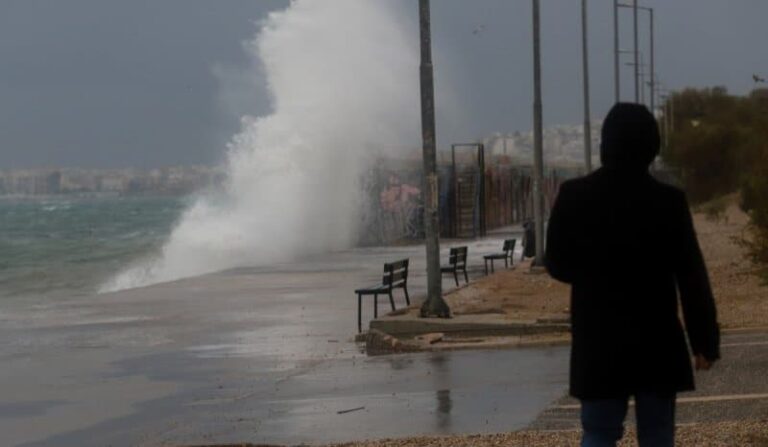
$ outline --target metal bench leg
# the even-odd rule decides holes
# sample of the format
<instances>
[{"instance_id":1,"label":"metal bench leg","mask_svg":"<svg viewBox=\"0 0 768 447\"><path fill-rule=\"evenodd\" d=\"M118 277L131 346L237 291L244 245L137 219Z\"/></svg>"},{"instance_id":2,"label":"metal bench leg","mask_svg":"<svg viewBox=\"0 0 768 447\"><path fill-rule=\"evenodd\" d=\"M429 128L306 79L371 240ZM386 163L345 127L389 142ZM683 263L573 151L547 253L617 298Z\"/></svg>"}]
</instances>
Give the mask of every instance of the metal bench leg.
<instances>
[{"instance_id":1,"label":"metal bench leg","mask_svg":"<svg viewBox=\"0 0 768 447\"><path fill-rule=\"evenodd\" d=\"M495 273L494 262L493 258L492 260L491 258L491 272L494 273ZM466 273L466 270L465 271Z\"/></svg>"},{"instance_id":2,"label":"metal bench leg","mask_svg":"<svg viewBox=\"0 0 768 447\"><path fill-rule=\"evenodd\" d=\"M361 305L362 295L358 293L358 333L362 332L362 326L361 309Z\"/></svg>"},{"instance_id":3,"label":"metal bench leg","mask_svg":"<svg viewBox=\"0 0 768 447\"><path fill-rule=\"evenodd\" d=\"M391 289L390 289L388 294L391 306L392 311L395 311L396 309L394 302L392 291Z\"/></svg>"},{"instance_id":4,"label":"metal bench leg","mask_svg":"<svg viewBox=\"0 0 768 447\"><path fill-rule=\"evenodd\" d=\"M458 273L457 269L454 269L453 273L454 273L455 282L457 287L459 286Z\"/></svg>"},{"instance_id":5,"label":"metal bench leg","mask_svg":"<svg viewBox=\"0 0 768 447\"><path fill-rule=\"evenodd\" d=\"M505 262L505 268L509 268L508 259L508 257L506 257L504 258Z\"/></svg>"},{"instance_id":6,"label":"metal bench leg","mask_svg":"<svg viewBox=\"0 0 768 447\"><path fill-rule=\"evenodd\" d=\"M465 279L465 281L468 285L468 276L466 268L466 266L463 270L464 275Z\"/></svg>"},{"instance_id":7,"label":"metal bench leg","mask_svg":"<svg viewBox=\"0 0 768 447\"><path fill-rule=\"evenodd\" d=\"M486 277L489 273L488 268L488 260L486 259L484 259L484 264Z\"/></svg>"},{"instance_id":8,"label":"metal bench leg","mask_svg":"<svg viewBox=\"0 0 768 447\"><path fill-rule=\"evenodd\" d=\"M378 315L377 309L378 311L378 294L374 294L374 318L376 318L378 317L377 313Z\"/></svg>"},{"instance_id":9,"label":"metal bench leg","mask_svg":"<svg viewBox=\"0 0 768 447\"><path fill-rule=\"evenodd\" d=\"M410 306L410 301L408 292L407 287L407 285L404 285L404 291L407 305Z\"/></svg>"}]
</instances>

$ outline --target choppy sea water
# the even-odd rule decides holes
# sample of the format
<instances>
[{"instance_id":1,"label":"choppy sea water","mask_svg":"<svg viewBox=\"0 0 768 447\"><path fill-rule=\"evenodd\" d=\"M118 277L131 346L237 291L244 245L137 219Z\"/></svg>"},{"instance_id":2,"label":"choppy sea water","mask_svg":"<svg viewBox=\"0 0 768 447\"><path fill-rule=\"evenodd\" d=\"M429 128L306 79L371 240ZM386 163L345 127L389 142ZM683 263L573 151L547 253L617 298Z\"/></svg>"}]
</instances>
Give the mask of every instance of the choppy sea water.
<instances>
[{"instance_id":1,"label":"choppy sea water","mask_svg":"<svg viewBox=\"0 0 768 447\"><path fill-rule=\"evenodd\" d=\"M58 197L41 199L0 199L0 301L18 298L50 298L94 294L105 280L132 262L155 254L167 238L187 203L186 199L171 197L104 197L98 198Z\"/></svg>"}]
</instances>

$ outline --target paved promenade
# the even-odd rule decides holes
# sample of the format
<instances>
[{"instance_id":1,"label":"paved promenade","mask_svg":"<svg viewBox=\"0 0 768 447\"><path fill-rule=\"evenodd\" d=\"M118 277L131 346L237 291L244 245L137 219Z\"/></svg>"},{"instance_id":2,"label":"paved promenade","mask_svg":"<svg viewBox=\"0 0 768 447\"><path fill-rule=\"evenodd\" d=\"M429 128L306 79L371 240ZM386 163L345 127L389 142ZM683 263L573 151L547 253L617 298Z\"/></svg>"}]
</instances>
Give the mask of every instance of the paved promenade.
<instances>
[{"instance_id":1,"label":"paved promenade","mask_svg":"<svg viewBox=\"0 0 768 447\"><path fill-rule=\"evenodd\" d=\"M768 420L768 330L756 332L732 332L725 335L722 341L722 359L709 371L696 373L697 391L680 395L678 399L677 416L677 424L685 424L757 419ZM548 408L531 427L537 429L570 429L579 427L579 406L577 401L571 398L563 397ZM631 409L628 420L633 420L634 415Z\"/></svg>"},{"instance_id":2,"label":"paved promenade","mask_svg":"<svg viewBox=\"0 0 768 447\"><path fill-rule=\"evenodd\" d=\"M412 296L423 293L424 249L418 246L351 250L268 268L248 268L118 293L41 303L7 302L0 305L0 426L4 446L125 445L192 444L241 441L282 443L323 442L422 434L505 431L524 427L565 389L565 348L413 355L389 358L367 358L351 339L356 331L356 303L353 288L380 280L383 261L410 256L413 266ZM483 254L499 250L500 238L470 243L470 262L480 269ZM363 405L365 410L337 414ZM349 428L337 430L339 422Z\"/></svg>"}]
</instances>

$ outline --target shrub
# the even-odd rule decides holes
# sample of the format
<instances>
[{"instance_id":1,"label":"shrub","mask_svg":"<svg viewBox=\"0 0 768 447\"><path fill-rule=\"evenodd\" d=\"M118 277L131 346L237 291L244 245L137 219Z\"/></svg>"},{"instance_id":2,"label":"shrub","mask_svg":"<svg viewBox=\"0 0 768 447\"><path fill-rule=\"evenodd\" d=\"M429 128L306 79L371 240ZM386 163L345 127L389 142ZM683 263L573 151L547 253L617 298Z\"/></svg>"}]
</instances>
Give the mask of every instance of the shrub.
<instances>
[{"instance_id":1,"label":"shrub","mask_svg":"<svg viewBox=\"0 0 768 447\"><path fill-rule=\"evenodd\" d=\"M768 270L768 89L755 90L748 97L729 96L725 88L717 88L699 90L689 89L673 95L675 129L668 137L670 143L662 152L662 157L666 163L680 171L682 183L694 205L710 201L700 207L710 218L720 219L726 206L713 199L738 190L741 194L741 208L750 215L750 239L743 242L752 261Z\"/></svg>"}]
</instances>

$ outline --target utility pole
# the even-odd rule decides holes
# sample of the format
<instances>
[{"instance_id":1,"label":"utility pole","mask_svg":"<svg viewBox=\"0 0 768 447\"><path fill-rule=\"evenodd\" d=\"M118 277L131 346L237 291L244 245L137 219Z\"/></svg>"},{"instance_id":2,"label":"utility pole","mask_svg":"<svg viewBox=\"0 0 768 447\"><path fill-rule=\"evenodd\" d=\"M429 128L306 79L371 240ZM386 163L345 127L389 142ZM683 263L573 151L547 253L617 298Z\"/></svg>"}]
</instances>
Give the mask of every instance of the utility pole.
<instances>
[{"instance_id":1,"label":"utility pole","mask_svg":"<svg viewBox=\"0 0 768 447\"><path fill-rule=\"evenodd\" d=\"M534 115L533 119L534 129L534 161L533 184L534 215L536 251L533 266L544 266L544 233L543 200L542 182L543 178L543 154L542 105L541 78L540 35L540 15L539 0L532 0L533 12L533 42L534 74Z\"/></svg>"},{"instance_id":2,"label":"utility pole","mask_svg":"<svg viewBox=\"0 0 768 447\"><path fill-rule=\"evenodd\" d=\"M582 0L582 37L583 59L583 84L584 106L584 140L585 162L586 173L592 172L591 148L591 119L590 104L589 81L588 35L588 25L587 0Z\"/></svg>"},{"instance_id":3,"label":"utility pole","mask_svg":"<svg viewBox=\"0 0 768 447\"><path fill-rule=\"evenodd\" d=\"M634 33L634 51L635 73L635 102L640 104L640 79L639 81L640 73L639 48L638 33L638 0L633 0L633 11Z\"/></svg>"},{"instance_id":4,"label":"utility pole","mask_svg":"<svg viewBox=\"0 0 768 447\"><path fill-rule=\"evenodd\" d=\"M421 308L421 317L427 317L434 316L442 318L450 318L450 310L441 293L442 277L440 270L439 245L438 184L436 164L436 140L434 106L434 86L431 47L430 0L419 0L420 47L421 51L420 72L421 113L423 148L424 190L424 216L427 268L427 298Z\"/></svg>"},{"instance_id":5,"label":"utility pole","mask_svg":"<svg viewBox=\"0 0 768 447\"><path fill-rule=\"evenodd\" d=\"M614 16L614 77L615 101L616 103L620 102L620 60L619 37L619 17L618 19L619 7L618 0L613 0Z\"/></svg>"}]
</instances>

